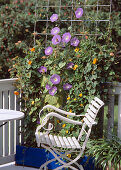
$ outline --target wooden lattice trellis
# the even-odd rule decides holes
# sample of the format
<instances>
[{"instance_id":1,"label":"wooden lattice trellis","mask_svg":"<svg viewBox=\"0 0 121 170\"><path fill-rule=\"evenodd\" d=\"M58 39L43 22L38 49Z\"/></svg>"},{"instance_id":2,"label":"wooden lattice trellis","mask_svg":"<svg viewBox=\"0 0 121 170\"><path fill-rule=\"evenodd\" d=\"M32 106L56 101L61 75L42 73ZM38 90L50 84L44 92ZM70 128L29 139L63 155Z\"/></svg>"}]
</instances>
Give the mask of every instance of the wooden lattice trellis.
<instances>
[{"instance_id":1,"label":"wooden lattice trellis","mask_svg":"<svg viewBox=\"0 0 121 170\"><path fill-rule=\"evenodd\" d=\"M105 32L105 28L109 26L110 25L110 21L111 9L112 0L107 1L101 0L55 0L57 1L51 0L36 0L35 15L35 20L34 33L35 31L34 40L34 46L37 38L45 38L45 43L51 37L50 30L55 26L66 27L66 24L72 28L74 35L78 36L87 35L95 35L93 36L101 35ZM79 19L76 18L74 12L77 8L83 8L84 12L82 17ZM59 21L54 23L54 24L50 22L50 17L53 13L57 13L59 16ZM100 31L99 27L100 28L102 29Z\"/></svg>"}]
</instances>

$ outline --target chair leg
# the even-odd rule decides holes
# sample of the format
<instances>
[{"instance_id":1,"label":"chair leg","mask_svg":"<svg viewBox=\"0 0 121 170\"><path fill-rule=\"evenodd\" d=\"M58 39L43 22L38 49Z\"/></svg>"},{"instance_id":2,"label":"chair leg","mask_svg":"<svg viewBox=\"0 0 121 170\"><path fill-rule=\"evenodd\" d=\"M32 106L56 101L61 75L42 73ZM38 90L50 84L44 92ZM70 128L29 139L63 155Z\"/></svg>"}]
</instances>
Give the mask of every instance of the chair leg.
<instances>
[{"instance_id":1,"label":"chair leg","mask_svg":"<svg viewBox=\"0 0 121 170\"><path fill-rule=\"evenodd\" d=\"M65 154L60 154L56 149L52 147L52 150L51 147L48 147L43 144L41 146L46 149L50 152L52 153L55 158L49 161L48 161L42 165L41 165L40 169L42 170L42 168L51 162L55 160L58 160L62 165L54 170L60 170L58 169L63 170L61 169L65 167L69 167L73 170L77 170L81 169L79 170L83 170L83 169L82 165L79 165L76 161L80 158L79 155L80 157L80 153L76 159L72 160L68 158L67 157ZM70 161L71 162L67 163L63 161L62 162L62 158L64 158ZM78 169L77 169L74 167L70 165L73 164L74 164L78 166L80 168ZM55 153L56 153L60 155L61 156L57 156ZM54 154L53 149L55 152Z\"/></svg>"}]
</instances>

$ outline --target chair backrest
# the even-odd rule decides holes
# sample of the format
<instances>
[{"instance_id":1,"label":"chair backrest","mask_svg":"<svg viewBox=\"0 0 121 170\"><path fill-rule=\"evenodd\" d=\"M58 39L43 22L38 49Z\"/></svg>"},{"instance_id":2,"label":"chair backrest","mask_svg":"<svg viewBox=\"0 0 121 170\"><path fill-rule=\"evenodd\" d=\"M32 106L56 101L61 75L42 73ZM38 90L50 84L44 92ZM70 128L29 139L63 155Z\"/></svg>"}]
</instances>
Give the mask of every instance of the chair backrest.
<instances>
[{"instance_id":1,"label":"chair backrest","mask_svg":"<svg viewBox=\"0 0 121 170\"><path fill-rule=\"evenodd\" d=\"M104 104L104 102L98 98L96 96L91 102L88 107L87 112L85 115L85 116L82 121L83 123L81 131L78 137L78 140L83 139L83 143L82 150L84 150L89 137L91 132L92 126L92 125L96 124L95 119L97 115L97 114L100 109Z\"/></svg>"}]
</instances>

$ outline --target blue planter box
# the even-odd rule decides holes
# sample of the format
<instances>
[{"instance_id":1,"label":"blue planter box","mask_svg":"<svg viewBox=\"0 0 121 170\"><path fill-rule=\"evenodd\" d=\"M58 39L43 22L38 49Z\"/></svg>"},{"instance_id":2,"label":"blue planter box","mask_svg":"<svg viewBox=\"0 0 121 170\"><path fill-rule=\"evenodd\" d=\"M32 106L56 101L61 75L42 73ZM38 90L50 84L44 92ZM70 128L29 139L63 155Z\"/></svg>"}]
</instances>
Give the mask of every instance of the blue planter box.
<instances>
[{"instance_id":1,"label":"blue planter box","mask_svg":"<svg viewBox=\"0 0 121 170\"><path fill-rule=\"evenodd\" d=\"M16 154L15 159L16 165L21 165L38 168L43 164L47 161L45 160L49 160L55 157L50 153L49 153L44 149L36 148L21 146L17 145L16 148ZM94 167L94 159L92 158L91 157L86 165L85 162L86 162L88 158L89 157L85 156L84 157L80 159L80 164L82 164L84 168L84 170L97 170ZM56 161L53 162L48 165L48 169L54 170L53 169L58 167L61 165ZM64 168L62 169L64 170Z\"/></svg>"}]
</instances>

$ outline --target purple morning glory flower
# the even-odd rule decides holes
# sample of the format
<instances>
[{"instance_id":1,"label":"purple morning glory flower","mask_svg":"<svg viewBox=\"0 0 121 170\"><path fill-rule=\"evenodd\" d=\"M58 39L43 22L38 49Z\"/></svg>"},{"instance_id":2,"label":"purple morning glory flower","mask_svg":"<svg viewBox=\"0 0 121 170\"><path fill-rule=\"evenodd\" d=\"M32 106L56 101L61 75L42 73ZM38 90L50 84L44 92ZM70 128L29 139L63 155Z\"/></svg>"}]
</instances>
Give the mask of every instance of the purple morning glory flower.
<instances>
[{"instance_id":1,"label":"purple morning glory flower","mask_svg":"<svg viewBox=\"0 0 121 170\"><path fill-rule=\"evenodd\" d=\"M50 81L54 84L59 84L60 82L60 76L56 74L54 74L50 77Z\"/></svg>"},{"instance_id":2,"label":"purple morning glory flower","mask_svg":"<svg viewBox=\"0 0 121 170\"><path fill-rule=\"evenodd\" d=\"M46 87L47 90L50 90L51 88L51 86L47 83L45 87Z\"/></svg>"},{"instance_id":3,"label":"purple morning glory flower","mask_svg":"<svg viewBox=\"0 0 121 170\"><path fill-rule=\"evenodd\" d=\"M68 63L66 68L68 69L72 69L72 68L74 65L75 64L71 62L69 63Z\"/></svg>"},{"instance_id":4,"label":"purple morning glory flower","mask_svg":"<svg viewBox=\"0 0 121 170\"><path fill-rule=\"evenodd\" d=\"M56 27L55 27L51 30L51 34L54 35L58 34L60 32L60 28Z\"/></svg>"},{"instance_id":5,"label":"purple morning glory flower","mask_svg":"<svg viewBox=\"0 0 121 170\"><path fill-rule=\"evenodd\" d=\"M50 88L52 89L49 90L49 94L53 96L54 96L57 90L57 88L58 87L54 86Z\"/></svg>"},{"instance_id":6,"label":"purple morning glory flower","mask_svg":"<svg viewBox=\"0 0 121 170\"><path fill-rule=\"evenodd\" d=\"M66 33L64 33L62 37L62 42L67 43L69 42L71 38L71 34L68 32Z\"/></svg>"},{"instance_id":7,"label":"purple morning glory flower","mask_svg":"<svg viewBox=\"0 0 121 170\"><path fill-rule=\"evenodd\" d=\"M66 90L70 90L72 87L73 86L67 83L63 85L63 89Z\"/></svg>"},{"instance_id":8,"label":"purple morning glory flower","mask_svg":"<svg viewBox=\"0 0 121 170\"><path fill-rule=\"evenodd\" d=\"M56 45L60 43L61 42L61 38L60 35L55 35L52 39L52 44Z\"/></svg>"},{"instance_id":9,"label":"purple morning glory flower","mask_svg":"<svg viewBox=\"0 0 121 170\"><path fill-rule=\"evenodd\" d=\"M42 66L37 70L41 73L43 73L47 72L47 68L43 66Z\"/></svg>"},{"instance_id":10,"label":"purple morning glory flower","mask_svg":"<svg viewBox=\"0 0 121 170\"><path fill-rule=\"evenodd\" d=\"M53 51L53 48L51 47L47 47L45 50L45 54L47 55L51 55Z\"/></svg>"},{"instance_id":11,"label":"purple morning glory flower","mask_svg":"<svg viewBox=\"0 0 121 170\"><path fill-rule=\"evenodd\" d=\"M76 18L78 18L82 17L83 13L83 9L82 8L78 8L75 12Z\"/></svg>"},{"instance_id":12,"label":"purple morning glory flower","mask_svg":"<svg viewBox=\"0 0 121 170\"><path fill-rule=\"evenodd\" d=\"M53 22L57 20L58 19L58 15L57 14L53 14L50 18L51 22Z\"/></svg>"},{"instance_id":13,"label":"purple morning glory flower","mask_svg":"<svg viewBox=\"0 0 121 170\"><path fill-rule=\"evenodd\" d=\"M80 41L75 37L71 39L71 45L76 47L76 45L77 47Z\"/></svg>"}]
</instances>

